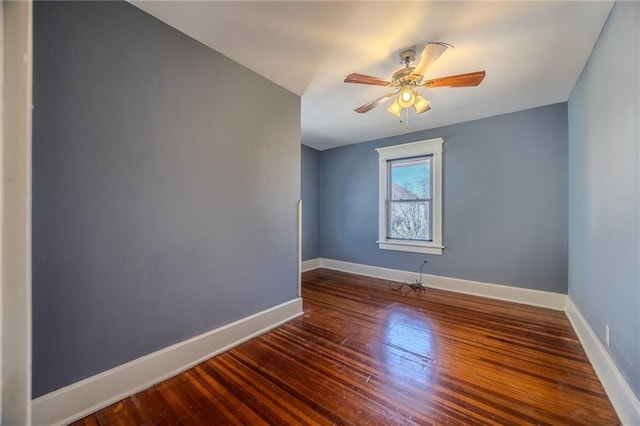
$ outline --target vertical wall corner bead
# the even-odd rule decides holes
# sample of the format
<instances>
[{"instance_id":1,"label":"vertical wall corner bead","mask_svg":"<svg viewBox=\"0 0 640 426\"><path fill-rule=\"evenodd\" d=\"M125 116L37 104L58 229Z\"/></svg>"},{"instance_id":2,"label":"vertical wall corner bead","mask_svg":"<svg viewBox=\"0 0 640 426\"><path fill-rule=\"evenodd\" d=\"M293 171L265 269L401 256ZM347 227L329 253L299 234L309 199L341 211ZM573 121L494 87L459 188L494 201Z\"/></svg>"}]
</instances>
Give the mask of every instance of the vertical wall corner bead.
<instances>
[{"instance_id":1,"label":"vertical wall corner bead","mask_svg":"<svg viewBox=\"0 0 640 426\"><path fill-rule=\"evenodd\" d=\"M300 198L297 202L297 273L297 296L301 298L301 284L302 262L302 201Z\"/></svg>"}]
</instances>

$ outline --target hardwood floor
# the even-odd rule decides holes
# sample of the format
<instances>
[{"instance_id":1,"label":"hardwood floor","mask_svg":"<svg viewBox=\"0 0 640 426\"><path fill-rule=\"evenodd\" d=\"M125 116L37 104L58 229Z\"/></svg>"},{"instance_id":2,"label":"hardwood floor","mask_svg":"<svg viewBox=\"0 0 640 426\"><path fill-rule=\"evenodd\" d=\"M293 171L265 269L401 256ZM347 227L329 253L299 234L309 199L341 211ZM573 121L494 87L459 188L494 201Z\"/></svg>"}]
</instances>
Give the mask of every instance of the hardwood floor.
<instances>
[{"instance_id":1,"label":"hardwood floor","mask_svg":"<svg viewBox=\"0 0 640 426\"><path fill-rule=\"evenodd\" d=\"M76 423L80 425L141 425L286 424L423 425L560 424L611 425L620 423L564 313L555 311L429 289L419 297L411 293L404 296L390 289L385 281L322 269L303 274L304 315L284 325L151 388L108 407Z\"/></svg>"}]
</instances>

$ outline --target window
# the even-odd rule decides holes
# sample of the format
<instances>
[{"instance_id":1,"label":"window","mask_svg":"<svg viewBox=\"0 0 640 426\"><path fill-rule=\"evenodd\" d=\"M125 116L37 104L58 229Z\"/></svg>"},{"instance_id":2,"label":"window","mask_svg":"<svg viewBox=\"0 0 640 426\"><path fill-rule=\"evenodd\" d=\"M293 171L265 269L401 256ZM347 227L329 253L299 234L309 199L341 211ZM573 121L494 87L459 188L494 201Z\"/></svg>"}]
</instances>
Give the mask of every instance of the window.
<instances>
[{"instance_id":1,"label":"window","mask_svg":"<svg viewBox=\"0 0 640 426\"><path fill-rule=\"evenodd\" d=\"M375 149L379 155L379 248L442 255L442 150L443 138L434 139Z\"/></svg>"}]
</instances>

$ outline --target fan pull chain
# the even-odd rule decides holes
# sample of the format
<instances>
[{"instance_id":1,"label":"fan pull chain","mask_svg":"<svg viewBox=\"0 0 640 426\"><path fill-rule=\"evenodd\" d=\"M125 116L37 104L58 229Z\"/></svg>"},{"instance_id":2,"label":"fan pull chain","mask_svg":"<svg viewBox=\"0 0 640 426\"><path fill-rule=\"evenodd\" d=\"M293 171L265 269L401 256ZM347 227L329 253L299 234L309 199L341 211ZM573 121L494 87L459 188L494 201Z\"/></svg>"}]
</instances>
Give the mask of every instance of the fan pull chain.
<instances>
[{"instance_id":1,"label":"fan pull chain","mask_svg":"<svg viewBox=\"0 0 640 426\"><path fill-rule=\"evenodd\" d=\"M409 129L409 108L405 108L405 130L408 131Z\"/></svg>"},{"instance_id":2,"label":"fan pull chain","mask_svg":"<svg viewBox=\"0 0 640 426\"><path fill-rule=\"evenodd\" d=\"M401 117L399 121L402 125L404 122L405 126L405 130L408 131L410 130L409 125L409 110L408 108L404 108L405 118L403 121Z\"/></svg>"}]
</instances>

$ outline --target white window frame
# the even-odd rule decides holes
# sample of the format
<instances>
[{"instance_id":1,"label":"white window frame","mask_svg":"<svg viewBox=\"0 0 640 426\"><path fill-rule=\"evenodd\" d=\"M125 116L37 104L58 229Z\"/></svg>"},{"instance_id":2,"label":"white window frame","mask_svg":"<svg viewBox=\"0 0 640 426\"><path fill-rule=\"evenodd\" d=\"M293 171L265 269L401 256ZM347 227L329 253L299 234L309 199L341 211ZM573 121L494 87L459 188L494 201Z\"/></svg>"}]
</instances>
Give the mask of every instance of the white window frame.
<instances>
[{"instance_id":1,"label":"white window frame","mask_svg":"<svg viewBox=\"0 0 640 426\"><path fill-rule=\"evenodd\" d=\"M379 237L377 242L380 249L403 251L429 254L442 255L443 251L442 214L442 146L445 141L441 138L420 141L375 149L379 156ZM432 202L433 206L432 225L432 241L423 241L390 239L387 234L388 211L387 207L389 186L388 182L389 176L388 161L428 155L433 155L432 188Z\"/></svg>"}]
</instances>

